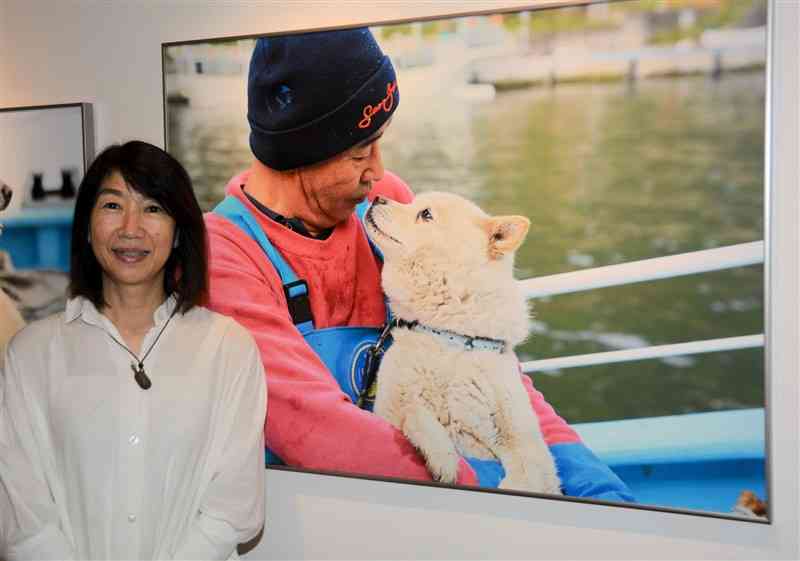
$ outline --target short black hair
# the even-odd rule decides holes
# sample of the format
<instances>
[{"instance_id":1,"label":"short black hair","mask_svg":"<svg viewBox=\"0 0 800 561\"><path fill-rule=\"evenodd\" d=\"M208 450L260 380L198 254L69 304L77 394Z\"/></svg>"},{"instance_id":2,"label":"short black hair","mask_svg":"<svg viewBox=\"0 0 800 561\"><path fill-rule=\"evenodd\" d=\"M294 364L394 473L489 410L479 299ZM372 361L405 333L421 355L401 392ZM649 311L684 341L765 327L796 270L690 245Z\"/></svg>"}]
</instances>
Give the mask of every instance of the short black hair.
<instances>
[{"instance_id":1,"label":"short black hair","mask_svg":"<svg viewBox=\"0 0 800 561\"><path fill-rule=\"evenodd\" d=\"M89 241L91 215L102 184L113 172L118 172L130 188L159 203L175 221L175 234L178 240L177 248L173 248L165 265L164 286L165 293L176 297L178 310L184 313L196 305L205 304L208 292L208 273L207 236L202 214L187 171L175 158L160 148L146 142L133 140L121 145L111 145L100 153L90 166L79 187L75 207L72 228L69 293L71 297L82 296L92 301L99 310L107 306L103 294L102 271Z\"/></svg>"}]
</instances>

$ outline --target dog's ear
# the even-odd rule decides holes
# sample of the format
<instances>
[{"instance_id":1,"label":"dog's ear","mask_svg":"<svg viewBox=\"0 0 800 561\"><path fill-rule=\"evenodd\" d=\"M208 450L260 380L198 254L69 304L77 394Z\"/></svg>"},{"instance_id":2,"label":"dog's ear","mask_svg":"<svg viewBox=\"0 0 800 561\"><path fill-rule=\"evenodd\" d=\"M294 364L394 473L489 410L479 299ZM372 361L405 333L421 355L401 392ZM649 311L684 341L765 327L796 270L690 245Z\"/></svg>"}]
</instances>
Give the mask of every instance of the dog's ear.
<instances>
[{"instance_id":1,"label":"dog's ear","mask_svg":"<svg viewBox=\"0 0 800 561\"><path fill-rule=\"evenodd\" d=\"M523 242L526 236L530 226L530 220L523 216L499 216L489 218L486 222L485 227L489 240L488 248L490 259L498 259L511 252L515 251Z\"/></svg>"}]
</instances>

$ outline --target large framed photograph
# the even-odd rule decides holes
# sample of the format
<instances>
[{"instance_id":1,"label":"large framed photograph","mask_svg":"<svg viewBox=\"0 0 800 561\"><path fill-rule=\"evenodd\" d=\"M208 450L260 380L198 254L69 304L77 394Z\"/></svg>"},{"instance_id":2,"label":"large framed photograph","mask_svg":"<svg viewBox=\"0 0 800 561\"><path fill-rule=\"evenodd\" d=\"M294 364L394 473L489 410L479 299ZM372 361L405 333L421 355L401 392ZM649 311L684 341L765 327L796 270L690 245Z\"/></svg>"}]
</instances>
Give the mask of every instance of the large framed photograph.
<instances>
[{"instance_id":1,"label":"large framed photograph","mask_svg":"<svg viewBox=\"0 0 800 561\"><path fill-rule=\"evenodd\" d=\"M551 495L517 489L469 488L529 496L533 499L573 500L763 522L769 521L769 465L766 447L765 288L765 182L767 53L767 0L629 0L462 15L409 21L376 22L369 29L395 68L401 101L381 141L383 163L417 194L442 190L471 200L491 215L521 215L531 220L527 238L516 254L515 273L533 309L528 338L515 349L524 374L587 448L629 488L636 502L604 500L602 496ZM163 44L164 120L167 150L187 167L202 205L208 211L221 201L229 179L252 165L247 114L248 65L258 37L246 36ZM358 477L332 466L315 471Z\"/></svg>"}]
</instances>

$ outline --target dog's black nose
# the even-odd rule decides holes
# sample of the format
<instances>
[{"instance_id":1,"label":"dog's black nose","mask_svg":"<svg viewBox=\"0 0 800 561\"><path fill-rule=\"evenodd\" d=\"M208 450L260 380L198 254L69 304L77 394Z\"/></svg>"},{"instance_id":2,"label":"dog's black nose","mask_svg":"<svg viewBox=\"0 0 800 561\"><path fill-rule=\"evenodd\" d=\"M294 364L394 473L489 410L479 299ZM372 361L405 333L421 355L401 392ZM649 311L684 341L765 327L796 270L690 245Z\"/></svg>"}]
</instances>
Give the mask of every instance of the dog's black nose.
<instances>
[{"instance_id":1,"label":"dog's black nose","mask_svg":"<svg viewBox=\"0 0 800 561\"><path fill-rule=\"evenodd\" d=\"M373 201L373 205L384 205L388 203L387 199L384 198L380 196L376 196L374 200Z\"/></svg>"}]
</instances>

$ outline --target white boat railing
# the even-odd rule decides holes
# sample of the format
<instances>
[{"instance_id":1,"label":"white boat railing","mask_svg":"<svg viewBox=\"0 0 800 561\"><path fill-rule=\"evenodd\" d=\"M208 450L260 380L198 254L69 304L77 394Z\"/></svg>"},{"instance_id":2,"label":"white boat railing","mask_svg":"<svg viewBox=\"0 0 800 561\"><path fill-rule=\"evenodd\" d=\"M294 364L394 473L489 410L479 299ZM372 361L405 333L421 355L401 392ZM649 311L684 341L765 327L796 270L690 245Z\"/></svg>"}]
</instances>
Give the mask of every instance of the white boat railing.
<instances>
[{"instance_id":1,"label":"white boat railing","mask_svg":"<svg viewBox=\"0 0 800 561\"><path fill-rule=\"evenodd\" d=\"M528 298L535 298L662 279L760 264L764 262L764 241L757 241L718 248L625 263L529 279L521 281ZM537 360L522 363L522 368L525 373L558 370L564 368L604 364L759 347L764 345L763 333L743 336L697 341Z\"/></svg>"},{"instance_id":2,"label":"white boat railing","mask_svg":"<svg viewBox=\"0 0 800 561\"><path fill-rule=\"evenodd\" d=\"M521 281L527 296L531 298L584 291L592 289L670 278L704 272L708 272L764 263L764 247L763 240L718 248L643 260L547 276L533 278Z\"/></svg>"}]
</instances>

